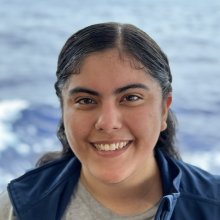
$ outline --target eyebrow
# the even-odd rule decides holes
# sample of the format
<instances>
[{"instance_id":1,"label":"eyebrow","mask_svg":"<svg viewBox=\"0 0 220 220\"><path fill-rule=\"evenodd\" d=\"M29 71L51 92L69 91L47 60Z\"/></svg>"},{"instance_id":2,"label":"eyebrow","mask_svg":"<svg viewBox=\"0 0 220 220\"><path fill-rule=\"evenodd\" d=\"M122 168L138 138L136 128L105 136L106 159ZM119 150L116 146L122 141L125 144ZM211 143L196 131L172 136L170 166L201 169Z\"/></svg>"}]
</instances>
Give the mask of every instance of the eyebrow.
<instances>
[{"instance_id":1,"label":"eyebrow","mask_svg":"<svg viewBox=\"0 0 220 220\"><path fill-rule=\"evenodd\" d=\"M115 90L114 94L118 94L123 92L129 89L135 88L139 88L144 89L148 91L150 90L147 86L143 84L138 83L136 84L131 84L124 87L119 88Z\"/></svg>"},{"instance_id":2,"label":"eyebrow","mask_svg":"<svg viewBox=\"0 0 220 220\"><path fill-rule=\"evenodd\" d=\"M139 83L135 84L132 84L116 89L113 94L119 94L126 91L130 89L139 88L144 89L148 91L150 90L146 85ZM91 95L98 96L102 96L99 93L93 90L88 89L83 87L77 87L73 89L72 89L68 92L68 96L70 96L74 94L81 93L87 93Z\"/></svg>"},{"instance_id":3,"label":"eyebrow","mask_svg":"<svg viewBox=\"0 0 220 220\"><path fill-rule=\"evenodd\" d=\"M68 93L69 97L70 96L74 94L81 93L86 93L97 96L100 96L98 92L92 90L82 87L77 87L73 89L71 89Z\"/></svg>"}]
</instances>

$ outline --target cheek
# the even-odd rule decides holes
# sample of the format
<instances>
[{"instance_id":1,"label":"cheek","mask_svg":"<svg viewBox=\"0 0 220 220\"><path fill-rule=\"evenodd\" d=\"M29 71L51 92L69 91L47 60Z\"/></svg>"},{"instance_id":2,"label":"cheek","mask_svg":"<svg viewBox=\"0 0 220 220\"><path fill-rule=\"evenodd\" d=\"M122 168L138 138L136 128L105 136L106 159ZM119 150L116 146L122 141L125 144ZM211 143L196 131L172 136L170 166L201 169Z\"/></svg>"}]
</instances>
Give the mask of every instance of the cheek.
<instances>
[{"instance_id":1,"label":"cheek","mask_svg":"<svg viewBox=\"0 0 220 220\"><path fill-rule=\"evenodd\" d=\"M136 110L136 111L131 114L132 113L127 113L126 118L126 122L128 125L128 126L134 135L143 139L144 140L145 140L152 137L152 139L154 139L153 137L157 138L159 133L160 133L161 123L161 112L159 108L142 107L137 109Z\"/></svg>"},{"instance_id":2,"label":"cheek","mask_svg":"<svg viewBox=\"0 0 220 220\"><path fill-rule=\"evenodd\" d=\"M82 138L87 136L92 128L93 123L91 115L89 115L85 113L79 112L76 110L68 110L64 112L64 124L67 136L67 138L70 144L73 142L77 142L81 140L82 140Z\"/></svg>"}]
</instances>

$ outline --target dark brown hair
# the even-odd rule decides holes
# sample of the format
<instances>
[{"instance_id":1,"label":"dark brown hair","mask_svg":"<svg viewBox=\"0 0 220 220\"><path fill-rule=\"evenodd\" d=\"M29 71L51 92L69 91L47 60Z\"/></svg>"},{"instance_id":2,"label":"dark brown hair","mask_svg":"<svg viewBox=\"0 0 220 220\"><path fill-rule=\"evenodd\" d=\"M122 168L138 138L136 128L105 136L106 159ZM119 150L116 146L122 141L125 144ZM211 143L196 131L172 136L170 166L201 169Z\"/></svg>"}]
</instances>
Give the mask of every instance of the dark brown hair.
<instances>
[{"instance_id":1,"label":"dark brown hair","mask_svg":"<svg viewBox=\"0 0 220 220\"><path fill-rule=\"evenodd\" d=\"M121 59L123 59L123 54L142 64L147 73L151 75L154 79L158 81L162 90L163 99L167 98L167 93L172 92L172 77L167 56L163 52L153 39L148 36L145 32L132 25L115 23L111 22L112 23L104 23L92 25L78 31L69 38L63 47L59 55L56 76L57 74L57 81L55 84L56 93L59 99L61 105L61 109L63 108L62 97L62 90L71 74L80 74L80 67L85 58L95 52L102 52L114 48L118 49ZM159 149L170 157L181 159L181 158L175 146L175 138L177 121L173 112L169 109L168 114L166 130L161 132L155 147ZM61 152L51 152L47 153L37 162L36 166L39 166L50 161L69 155L75 156L71 149L65 134L65 129L62 116L58 125L57 138L61 141L63 148ZM136 68L142 68L137 65L132 65Z\"/></svg>"}]
</instances>

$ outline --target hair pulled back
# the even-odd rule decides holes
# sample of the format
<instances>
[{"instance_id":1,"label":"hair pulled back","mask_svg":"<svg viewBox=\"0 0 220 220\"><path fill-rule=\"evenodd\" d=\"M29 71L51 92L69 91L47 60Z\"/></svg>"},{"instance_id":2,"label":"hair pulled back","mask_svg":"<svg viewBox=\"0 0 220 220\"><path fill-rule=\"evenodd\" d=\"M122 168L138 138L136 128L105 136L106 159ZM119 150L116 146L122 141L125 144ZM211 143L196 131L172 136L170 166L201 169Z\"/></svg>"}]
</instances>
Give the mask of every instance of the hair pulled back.
<instances>
[{"instance_id":1,"label":"hair pulled back","mask_svg":"<svg viewBox=\"0 0 220 220\"><path fill-rule=\"evenodd\" d=\"M78 31L69 38L63 47L59 55L56 76L57 74L57 81L55 85L56 94L60 100L61 110L63 107L62 94L62 90L71 74L80 74L80 68L85 58L95 52L103 52L110 49L116 48L119 52L120 58L123 59L123 54L140 63L144 66L142 69L146 70L146 74L150 74L154 79L158 81L161 87L163 99L167 98L167 93L172 92L172 77L167 56L163 52L153 39L149 37L146 33L134 26L129 24L112 23L104 23L92 25ZM181 158L174 144L176 131L177 120L170 108L168 111L167 128L161 132L155 147L159 149L170 157L181 159ZM57 136L62 144L63 148L61 152L51 152L47 153L37 162L36 166L39 166L50 161L69 155L75 156L70 147L65 134L65 129L62 116L58 125ZM140 69L141 67L137 66L134 61L134 68Z\"/></svg>"}]
</instances>

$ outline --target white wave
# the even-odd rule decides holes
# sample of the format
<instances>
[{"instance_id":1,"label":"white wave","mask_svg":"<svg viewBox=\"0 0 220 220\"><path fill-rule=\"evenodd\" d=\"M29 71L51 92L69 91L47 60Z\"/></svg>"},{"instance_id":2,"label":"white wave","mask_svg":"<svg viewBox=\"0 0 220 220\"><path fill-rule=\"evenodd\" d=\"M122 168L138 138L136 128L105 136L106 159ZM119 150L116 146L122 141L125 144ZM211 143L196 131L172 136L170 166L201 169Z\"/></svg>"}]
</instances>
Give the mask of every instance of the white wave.
<instances>
[{"instance_id":1,"label":"white wave","mask_svg":"<svg viewBox=\"0 0 220 220\"><path fill-rule=\"evenodd\" d=\"M0 102L0 120L3 121L14 121L18 119L19 119L20 115L19 113L20 111L25 109L29 107L29 103L25 100L5 100Z\"/></svg>"},{"instance_id":2,"label":"white wave","mask_svg":"<svg viewBox=\"0 0 220 220\"><path fill-rule=\"evenodd\" d=\"M219 171L220 163L220 152L216 150L211 150L209 151L202 151L186 152L182 152L181 155L183 159L183 161L190 164L198 167L211 173L216 175L220 175L220 169Z\"/></svg>"},{"instance_id":3,"label":"white wave","mask_svg":"<svg viewBox=\"0 0 220 220\"><path fill-rule=\"evenodd\" d=\"M19 143L19 140L16 134L13 132L11 124L20 118L20 112L25 109L29 107L29 103L27 101L23 100L5 100L0 102L0 152L4 150L9 146L17 146L15 145Z\"/></svg>"}]
</instances>

